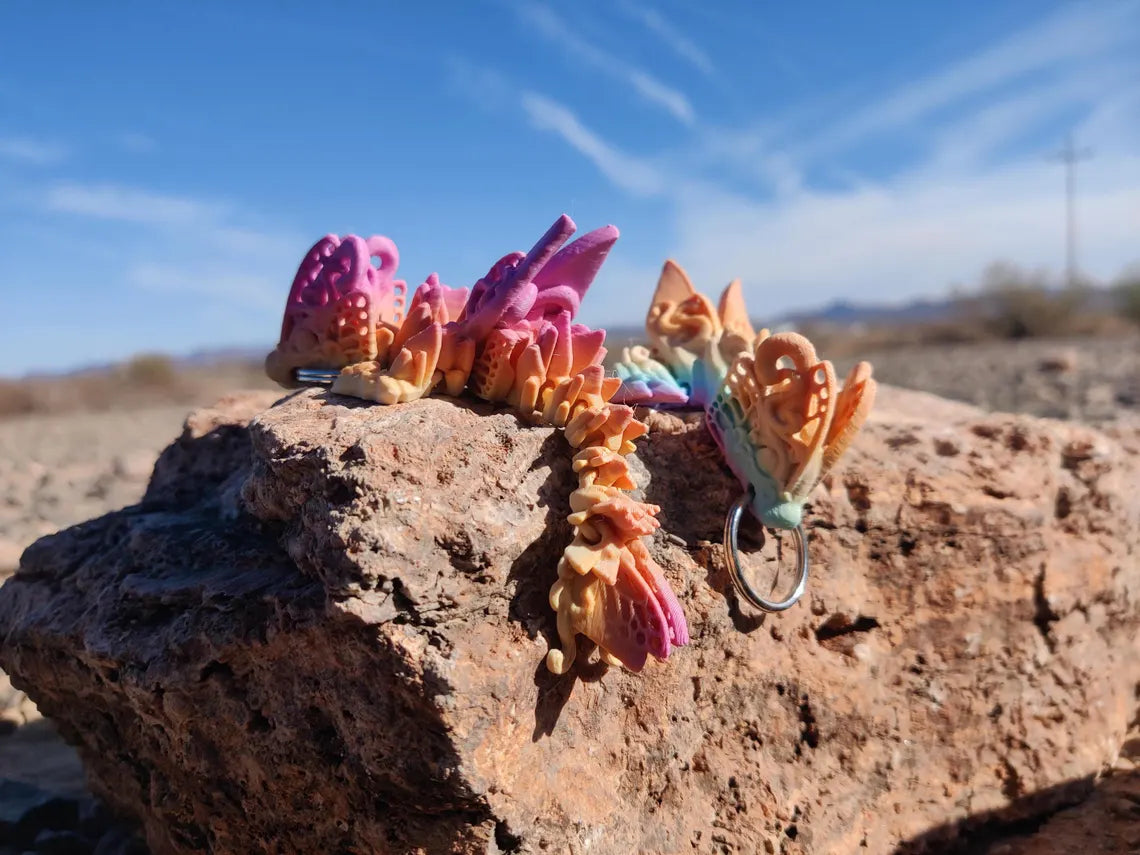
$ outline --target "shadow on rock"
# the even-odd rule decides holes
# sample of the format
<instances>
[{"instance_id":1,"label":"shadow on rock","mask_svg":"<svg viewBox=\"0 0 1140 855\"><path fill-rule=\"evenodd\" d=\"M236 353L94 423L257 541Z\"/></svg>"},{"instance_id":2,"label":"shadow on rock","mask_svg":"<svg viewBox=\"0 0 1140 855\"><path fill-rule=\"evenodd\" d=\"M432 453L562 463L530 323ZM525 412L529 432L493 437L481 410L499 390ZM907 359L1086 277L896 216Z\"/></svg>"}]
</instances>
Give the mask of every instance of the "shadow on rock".
<instances>
[{"instance_id":1,"label":"shadow on rock","mask_svg":"<svg viewBox=\"0 0 1140 855\"><path fill-rule=\"evenodd\" d=\"M83 770L75 751L62 740L49 720L40 718L0 735L0 768L4 769L5 777L0 777L0 853L31 851L39 853L79 853L98 852L107 855L145 855L147 849L128 823L113 815L104 804L90 795L84 784Z\"/></svg>"},{"instance_id":2,"label":"shadow on rock","mask_svg":"<svg viewBox=\"0 0 1140 855\"><path fill-rule=\"evenodd\" d=\"M1140 852L1140 770L1114 771L1102 779L1081 778L1020 797L1005 809L977 813L959 821L938 826L905 842L896 849L894 855L1050 855L1079 852L1083 855L1114 855L1118 853Z\"/></svg>"}]
</instances>

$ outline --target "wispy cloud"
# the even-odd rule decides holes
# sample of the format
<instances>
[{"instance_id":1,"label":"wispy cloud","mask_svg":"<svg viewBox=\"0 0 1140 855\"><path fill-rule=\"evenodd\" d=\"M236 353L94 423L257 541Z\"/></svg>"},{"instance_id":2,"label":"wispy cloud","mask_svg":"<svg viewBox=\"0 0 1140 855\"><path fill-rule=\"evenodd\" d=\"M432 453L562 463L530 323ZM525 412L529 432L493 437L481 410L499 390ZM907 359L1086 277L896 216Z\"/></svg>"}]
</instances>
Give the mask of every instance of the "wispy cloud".
<instances>
[{"instance_id":1,"label":"wispy cloud","mask_svg":"<svg viewBox=\"0 0 1140 855\"><path fill-rule=\"evenodd\" d=\"M603 50L575 33L568 23L547 6L525 0L519 0L511 4L525 24L542 36L562 49L572 58L625 83L645 102L668 113L683 124L692 125L697 121L695 111L687 96L648 73Z\"/></svg>"},{"instance_id":2,"label":"wispy cloud","mask_svg":"<svg viewBox=\"0 0 1140 855\"><path fill-rule=\"evenodd\" d=\"M46 166L56 164L66 160L70 153L69 148L61 143L24 137L0 138L0 158L17 161L37 166Z\"/></svg>"},{"instance_id":3,"label":"wispy cloud","mask_svg":"<svg viewBox=\"0 0 1140 855\"><path fill-rule=\"evenodd\" d=\"M533 126L540 130L553 132L593 163L600 172L618 187L636 195L653 195L663 191L663 179L652 166L638 159L622 153L584 125L569 108L544 96L531 92L525 92L522 96L521 103Z\"/></svg>"},{"instance_id":4,"label":"wispy cloud","mask_svg":"<svg viewBox=\"0 0 1140 855\"><path fill-rule=\"evenodd\" d=\"M231 268L217 263L197 264L190 266L149 261L130 264L124 277L129 285L152 293L212 298L223 305L258 309L270 314L283 306L282 282L263 272L236 272Z\"/></svg>"},{"instance_id":5,"label":"wispy cloud","mask_svg":"<svg viewBox=\"0 0 1140 855\"><path fill-rule=\"evenodd\" d=\"M290 268L305 247L295 236L262 231L247 225L249 217L231 202L161 194L149 190L109 183L91 184L55 184L43 194L43 208L49 212L89 218L129 227L137 235L129 244L135 250L119 258L121 281L150 292L189 295L210 300L221 306L241 306L261 311L267 319L280 306L282 282L290 279ZM146 235L146 241L136 238L140 227Z\"/></svg>"},{"instance_id":6,"label":"wispy cloud","mask_svg":"<svg viewBox=\"0 0 1140 855\"><path fill-rule=\"evenodd\" d=\"M447 59L451 87L477 106L492 113L511 113L521 108L532 127L541 132L554 134L591 162L598 171L617 188L636 196L652 196L664 193L664 178L659 169L650 161L624 152L586 125L571 108L542 94L520 88L502 74L461 57L456 56Z\"/></svg>"},{"instance_id":7,"label":"wispy cloud","mask_svg":"<svg viewBox=\"0 0 1140 855\"><path fill-rule=\"evenodd\" d=\"M715 67L710 57L701 48L655 10L641 5L630 0L625 0L620 5L621 9L640 23L648 30L658 37L660 41L676 55L707 76L712 76L715 72Z\"/></svg>"},{"instance_id":8,"label":"wispy cloud","mask_svg":"<svg viewBox=\"0 0 1140 855\"><path fill-rule=\"evenodd\" d=\"M1038 138L1044 129L1071 121L1074 116L1093 112L1102 101L1105 92L1130 91L1135 76L1111 65L1067 74L1062 79L1026 84L1005 95L936 125L929 135L931 148L929 164L949 169L967 169L987 165L992 159L1008 156L1011 150L1022 150L1030 140Z\"/></svg>"},{"instance_id":9,"label":"wispy cloud","mask_svg":"<svg viewBox=\"0 0 1140 855\"><path fill-rule=\"evenodd\" d=\"M967 176L935 173L909 174L883 184L845 192L807 193L785 203L766 203L730 194L711 192L686 195L677 209L678 254L699 280L718 282L742 276L751 305L769 317L786 310L842 298L860 301L890 301L943 292L954 282L974 282L987 263L1005 258L1027 266L1060 269L1063 253L1063 197L1060 171L1053 165L1041 161L1001 166ZM1081 176L1082 267L1095 277L1110 278L1135 257L1135 214L1140 208L1140 157L1116 157L1087 164Z\"/></svg>"},{"instance_id":10,"label":"wispy cloud","mask_svg":"<svg viewBox=\"0 0 1140 855\"><path fill-rule=\"evenodd\" d=\"M1108 50L1136 40L1140 19L1140 4L1133 2L1103 4L1071 4L1041 21L959 62L907 85L853 113L847 118L805 142L804 155L833 151L853 142L876 136L929 117L937 112L1016 83L1035 73L1055 72L1078 60L1098 59Z\"/></svg>"},{"instance_id":11,"label":"wispy cloud","mask_svg":"<svg viewBox=\"0 0 1140 855\"><path fill-rule=\"evenodd\" d=\"M518 91L502 73L483 65L477 64L460 55L452 54L444 58L448 84L451 89L479 108L491 112L499 112L512 109L517 105Z\"/></svg>"},{"instance_id":12,"label":"wispy cloud","mask_svg":"<svg viewBox=\"0 0 1140 855\"><path fill-rule=\"evenodd\" d=\"M1005 258L1027 266L1061 270L1064 249L1062 172L1046 160L1042 142L1067 125L1081 124L1084 143L1098 144L1097 132L1112 138L1104 152L1080 169L1081 266L1092 276L1109 279L1136 257L1135 224L1140 205L1140 158L1134 146L1120 147L1119 140L1140 138L1140 98L1133 96L1140 73L1140 3L1129 3L1072 5L933 73L882 95L837 124L808 126L781 139L780 148L803 166L819 155L909 128L919 150L905 161L878 168L875 180L858 174L849 186L826 188L808 180L786 193L757 196L692 182L679 184L674 226L681 242L678 251L696 275L718 281L741 275L754 305L771 313L836 299L897 300L944 291L953 282L974 282L987 263ZM738 151L725 151L757 161L776 150L770 136L742 137Z\"/></svg>"},{"instance_id":13,"label":"wispy cloud","mask_svg":"<svg viewBox=\"0 0 1140 855\"><path fill-rule=\"evenodd\" d=\"M158 225L183 225L195 222L210 222L219 217L226 208L219 204L196 199L165 195L114 184L85 184L61 183L48 188L43 199L43 205L48 211L94 217L99 219Z\"/></svg>"},{"instance_id":14,"label":"wispy cloud","mask_svg":"<svg viewBox=\"0 0 1140 855\"><path fill-rule=\"evenodd\" d=\"M126 151L133 154L147 154L152 153L158 149L158 143L154 138L146 134L134 132L120 134L116 141L119 146Z\"/></svg>"}]
</instances>

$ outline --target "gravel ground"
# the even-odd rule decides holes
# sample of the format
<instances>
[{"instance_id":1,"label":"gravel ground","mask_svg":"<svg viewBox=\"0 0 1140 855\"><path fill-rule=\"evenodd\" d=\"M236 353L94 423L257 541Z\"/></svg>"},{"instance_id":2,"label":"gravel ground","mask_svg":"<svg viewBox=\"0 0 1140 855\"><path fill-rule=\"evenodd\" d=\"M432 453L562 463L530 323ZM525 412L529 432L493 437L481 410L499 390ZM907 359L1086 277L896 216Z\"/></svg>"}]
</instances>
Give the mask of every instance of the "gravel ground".
<instances>
[{"instance_id":1,"label":"gravel ground","mask_svg":"<svg viewBox=\"0 0 1140 855\"><path fill-rule=\"evenodd\" d=\"M991 410L1022 412L1043 417L1102 422L1140 413L1140 334L1126 337L1074 340L1027 340L1016 342L987 342L982 344L905 347L863 354L860 358L872 361L875 377L882 382L924 391L973 404ZM845 374L852 360L846 360L836 365Z\"/></svg>"},{"instance_id":2,"label":"gravel ground","mask_svg":"<svg viewBox=\"0 0 1140 855\"><path fill-rule=\"evenodd\" d=\"M137 501L145 489L153 464L162 448L177 435L188 408L167 406L122 412L20 417L0 421L0 576L16 568L21 550L38 537Z\"/></svg>"}]
</instances>

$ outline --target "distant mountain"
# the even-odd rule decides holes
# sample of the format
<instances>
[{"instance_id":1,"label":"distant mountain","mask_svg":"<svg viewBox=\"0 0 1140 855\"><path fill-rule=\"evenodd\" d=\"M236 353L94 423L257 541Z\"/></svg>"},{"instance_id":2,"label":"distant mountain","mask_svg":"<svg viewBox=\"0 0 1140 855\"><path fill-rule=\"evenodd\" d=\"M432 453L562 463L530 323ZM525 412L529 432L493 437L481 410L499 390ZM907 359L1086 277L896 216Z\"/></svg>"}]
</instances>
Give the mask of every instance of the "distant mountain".
<instances>
[{"instance_id":1,"label":"distant mountain","mask_svg":"<svg viewBox=\"0 0 1140 855\"><path fill-rule=\"evenodd\" d=\"M199 350L184 356L171 357L176 365L199 367L214 365L220 363L245 362L262 362L268 353L273 349L273 344L260 347L235 347Z\"/></svg>"},{"instance_id":2,"label":"distant mountain","mask_svg":"<svg viewBox=\"0 0 1140 855\"><path fill-rule=\"evenodd\" d=\"M972 300L986 300L986 291L933 299L919 299L896 305L870 304L859 304L844 300L838 300L816 310L801 310L782 317L776 325L785 324L793 326L809 322L828 323L839 325L887 325L903 323L918 323L945 320L961 313L964 304ZM1083 309L1087 311L1113 312L1115 298L1110 288L1092 286L1085 289ZM1062 289L1048 289L1053 296L1060 294Z\"/></svg>"},{"instance_id":3,"label":"distant mountain","mask_svg":"<svg viewBox=\"0 0 1140 855\"><path fill-rule=\"evenodd\" d=\"M958 300L950 298L942 299L921 299L899 305L859 304L844 300L837 300L820 309L792 313L781 318L782 323L796 325L808 322L829 323L841 325L866 324L884 324L926 322L944 319L954 314L958 309Z\"/></svg>"}]
</instances>

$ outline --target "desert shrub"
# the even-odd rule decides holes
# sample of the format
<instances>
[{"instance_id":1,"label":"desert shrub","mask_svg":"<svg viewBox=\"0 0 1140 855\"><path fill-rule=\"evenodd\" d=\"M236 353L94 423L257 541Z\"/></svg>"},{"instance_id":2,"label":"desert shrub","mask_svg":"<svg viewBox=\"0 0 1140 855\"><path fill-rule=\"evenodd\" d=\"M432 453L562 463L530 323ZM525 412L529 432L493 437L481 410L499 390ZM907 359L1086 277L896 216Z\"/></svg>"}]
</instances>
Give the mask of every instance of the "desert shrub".
<instances>
[{"instance_id":1,"label":"desert shrub","mask_svg":"<svg viewBox=\"0 0 1140 855\"><path fill-rule=\"evenodd\" d=\"M178 371L170 358L160 354L142 354L132 358L124 367L125 380L130 383L138 386L155 387L168 387L174 385L178 379Z\"/></svg>"},{"instance_id":2,"label":"desert shrub","mask_svg":"<svg viewBox=\"0 0 1140 855\"><path fill-rule=\"evenodd\" d=\"M1114 305L1119 315L1135 324L1140 325L1140 266L1128 270L1118 279L1113 288Z\"/></svg>"},{"instance_id":3,"label":"desert shrub","mask_svg":"<svg viewBox=\"0 0 1140 855\"><path fill-rule=\"evenodd\" d=\"M1057 290L1050 289L1044 275L1025 271L1011 264L997 263L988 267L983 276L981 292L977 297L964 302L989 332L998 337L1015 339L1031 337L1063 335L1076 332L1078 320L1085 315L1089 302L1089 288L1080 285Z\"/></svg>"},{"instance_id":4,"label":"desert shrub","mask_svg":"<svg viewBox=\"0 0 1140 855\"><path fill-rule=\"evenodd\" d=\"M36 411L38 403L34 388L31 384L23 381L0 381L0 417L30 414Z\"/></svg>"}]
</instances>

